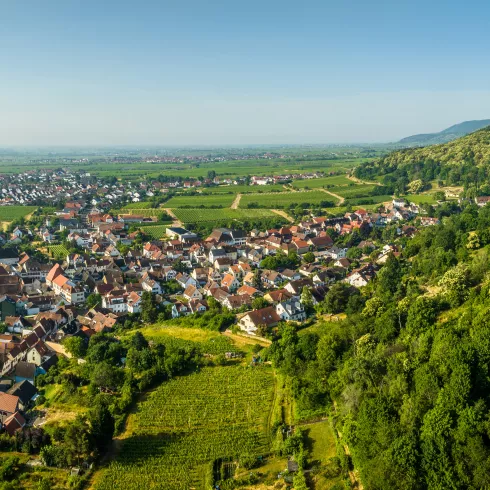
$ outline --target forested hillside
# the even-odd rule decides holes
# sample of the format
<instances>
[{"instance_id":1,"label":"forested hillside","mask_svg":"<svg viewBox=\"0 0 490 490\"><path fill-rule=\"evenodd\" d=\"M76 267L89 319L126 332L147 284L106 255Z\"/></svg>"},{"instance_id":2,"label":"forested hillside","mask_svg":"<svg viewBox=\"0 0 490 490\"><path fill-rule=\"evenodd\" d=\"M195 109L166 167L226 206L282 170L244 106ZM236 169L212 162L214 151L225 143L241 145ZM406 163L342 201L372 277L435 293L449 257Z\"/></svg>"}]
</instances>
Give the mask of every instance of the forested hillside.
<instances>
[{"instance_id":1,"label":"forested hillside","mask_svg":"<svg viewBox=\"0 0 490 490\"><path fill-rule=\"evenodd\" d=\"M490 180L490 126L449 143L422 148L411 148L393 152L383 158L370 162L363 163L355 169L355 176L364 179L371 179L381 175L389 176L388 181L392 183L398 181L399 192L403 192L402 187L412 181L419 179L428 182L435 179L443 181L449 185L474 185L478 188L483 183Z\"/></svg>"},{"instance_id":2,"label":"forested hillside","mask_svg":"<svg viewBox=\"0 0 490 490\"><path fill-rule=\"evenodd\" d=\"M284 327L281 336L270 348L269 355L279 371L290 378L299 413L313 413L324 405L330 406L338 429L349 448L365 489L478 489L490 487L490 209L468 204L460 213L444 218L442 225L425 229L412 239L399 239L404 248L401 257L391 256L379 272L376 280L362 291L360 297L351 296L343 305L348 314L345 321L327 323L319 330L297 334L291 326Z\"/></svg>"}]
</instances>

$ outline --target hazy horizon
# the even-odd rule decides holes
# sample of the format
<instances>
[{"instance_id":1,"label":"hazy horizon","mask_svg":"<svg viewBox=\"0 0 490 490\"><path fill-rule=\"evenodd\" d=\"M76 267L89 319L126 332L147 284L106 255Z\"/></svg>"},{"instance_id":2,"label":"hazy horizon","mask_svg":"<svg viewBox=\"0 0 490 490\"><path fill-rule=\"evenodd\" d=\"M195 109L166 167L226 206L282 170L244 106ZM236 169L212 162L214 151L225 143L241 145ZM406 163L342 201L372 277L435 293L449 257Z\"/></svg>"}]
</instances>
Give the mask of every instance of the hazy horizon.
<instances>
[{"instance_id":1,"label":"hazy horizon","mask_svg":"<svg viewBox=\"0 0 490 490\"><path fill-rule=\"evenodd\" d=\"M174 3L150 1L135 4L127 1L83 2L46 0L42 4L32 1L2 5L2 29L0 33L0 147L198 147L304 144L369 144L395 142L412 134L436 132L463 121L490 118L488 22L490 5L481 1L471 10L455 1L395 3L354 1L342 6L332 2L311 1L303 5L288 1L250 2L245 6L222 1Z\"/></svg>"}]
</instances>

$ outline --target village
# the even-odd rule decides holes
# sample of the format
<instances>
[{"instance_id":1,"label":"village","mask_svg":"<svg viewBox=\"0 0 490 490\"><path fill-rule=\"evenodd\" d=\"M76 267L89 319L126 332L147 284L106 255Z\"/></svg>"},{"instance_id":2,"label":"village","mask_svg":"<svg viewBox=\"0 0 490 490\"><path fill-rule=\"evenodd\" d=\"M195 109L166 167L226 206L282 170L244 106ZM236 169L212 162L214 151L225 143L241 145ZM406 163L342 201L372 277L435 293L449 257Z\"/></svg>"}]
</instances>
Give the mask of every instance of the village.
<instances>
[{"instance_id":1,"label":"village","mask_svg":"<svg viewBox=\"0 0 490 490\"><path fill-rule=\"evenodd\" d=\"M107 210L114 206L129 203L137 203L153 197L159 194L163 195L175 190L199 189L204 186L229 185L232 192L232 186L247 183L258 186L277 183L289 182L294 179L310 179L324 176L323 172L311 172L293 173L285 175L263 176L256 176L236 178L217 177L214 172L209 172L201 178L186 178L170 177L162 179L150 179L143 176L135 181L128 179L118 180L114 177L110 178L99 177L85 170L77 170L71 167L53 169L37 168L19 173L5 174L0 174L0 206L17 205L27 205L50 206L57 204L61 205L70 200L84 200L88 205Z\"/></svg>"},{"instance_id":2,"label":"village","mask_svg":"<svg viewBox=\"0 0 490 490\"><path fill-rule=\"evenodd\" d=\"M422 227L439 224L439 219L419 215L418 206L396 198L381 213L358 209L339 218L313 217L278 229L243 231L238 229L216 228L206 237L177 226L169 226L163 239L145 241L141 231L130 232L128 228L143 221L144 217L109 214L80 199L66 202L63 209L58 211L58 229L54 229L49 217L41 227L17 226L0 249L0 318L3 324L0 345L0 417L6 432L13 434L27 423L26 411L36 398L35 376L48 371L66 352L63 346L64 340L76 335L88 343L90 337L100 332L109 332L129 319L137 322L146 296L157 307L159 321L201 314L209 310L211 303L235 314L236 322L234 329L244 335L264 337L281 322L303 322L315 313L334 284L340 283L354 291L367 285L390 255L400 255L400 247L394 239L386 242L369 239L372 230L393 226L395 237L411 237ZM76 251L59 260L37 253L20 252L18 247L35 239L50 242L58 240L61 233Z\"/></svg>"}]
</instances>

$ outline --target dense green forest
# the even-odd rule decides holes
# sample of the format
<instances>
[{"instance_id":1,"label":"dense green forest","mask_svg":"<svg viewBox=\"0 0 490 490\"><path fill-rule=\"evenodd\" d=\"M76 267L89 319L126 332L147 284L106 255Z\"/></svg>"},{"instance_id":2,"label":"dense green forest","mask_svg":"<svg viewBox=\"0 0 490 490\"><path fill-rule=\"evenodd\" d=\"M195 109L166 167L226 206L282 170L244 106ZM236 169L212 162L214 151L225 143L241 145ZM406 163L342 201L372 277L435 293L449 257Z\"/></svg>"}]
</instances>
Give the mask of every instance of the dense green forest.
<instances>
[{"instance_id":1,"label":"dense green forest","mask_svg":"<svg viewBox=\"0 0 490 490\"><path fill-rule=\"evenodd\" d=\"M426 185L435 180L446 185L464 185L466 190L473 188L476 193L490 193L490 126L481 130L446 144L438 145L415 149L411 148L393 152L382 158L369 162L363 163L355 169L354 173L356 177L363 179L370 179L380 176L385 176L382 181L386 185L394 185L397 192L402 193L406 191L410 182L420 180Z\"/></svg>"},{"instance_id":2,"label":"dense green forest","mask_svg":"<svg viewBox=\"0 0 490 490\"><path fill-rule=\"evenodd\" d=\"M325 324L320 330L297 332L290 326L284 326L269 350L269 356L279 371L289 378L295 396L298 413L311 413L330 405L336 427L349 447L354 466L360 473L365 489L477 489L490 488L490 207L478 209L475 205L467 205L460 213L444 218L441 225L428 228L406 242L400 258L391 257L379 272L375 281L361 291L361 300L349 305L347 318L343 321Z\"/></svg>"}]
</instances>

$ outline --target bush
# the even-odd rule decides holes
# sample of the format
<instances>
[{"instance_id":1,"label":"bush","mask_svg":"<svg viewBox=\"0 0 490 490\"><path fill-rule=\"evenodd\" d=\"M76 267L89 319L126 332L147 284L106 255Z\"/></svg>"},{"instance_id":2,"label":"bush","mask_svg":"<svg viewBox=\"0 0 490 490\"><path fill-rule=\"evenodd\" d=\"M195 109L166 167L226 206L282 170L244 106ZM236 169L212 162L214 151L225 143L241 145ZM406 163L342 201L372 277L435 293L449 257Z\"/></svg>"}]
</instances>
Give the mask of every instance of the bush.
<instances>
[{"instance_id":1,"label":"bush","mask_svg":"<svg viewBox=\"0 0 490 490\"><path fill-rule=\"evenodd\" d=\"M244 468L248 470L253 468L256 467L258 461L256 456L251 454L244 454L240 456L239 461L239 465Z\"/></svg>"}]
</instances>

